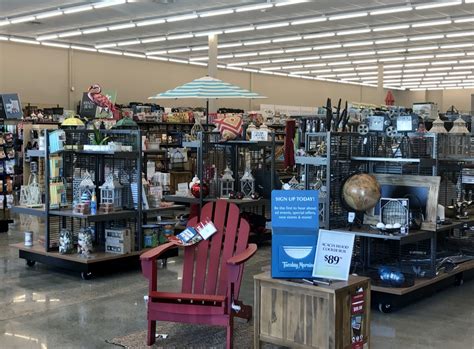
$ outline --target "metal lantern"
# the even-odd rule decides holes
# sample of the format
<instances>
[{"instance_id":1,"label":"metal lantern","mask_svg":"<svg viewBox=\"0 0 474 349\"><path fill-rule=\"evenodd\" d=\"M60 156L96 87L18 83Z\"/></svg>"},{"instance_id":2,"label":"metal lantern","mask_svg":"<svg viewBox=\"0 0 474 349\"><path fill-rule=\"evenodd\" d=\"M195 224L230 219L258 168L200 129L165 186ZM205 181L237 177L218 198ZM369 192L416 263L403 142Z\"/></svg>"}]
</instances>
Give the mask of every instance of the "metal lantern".
<instances>
[{"instance_id":1,"label":"metal lantern","mask_svg":"<svg viewBox=\"0 0 474 349\"><path fill-rule=\"evenodd\" d=\"M100 204L113 204L114 209L118 209L122 208L122 189L123 187L118 181L112 173L109 173L106 177L105 181L101 187L100 185Z\"/></svg>"},{"instance_id":2,"label":"metal lantern","mask_svg":"<svg viewBox=\"0 0 474 349\"><path fill-rule=\"evenodd\" d=\"M434 133L447 133L447 129L446 131L444 124L444 121L442 120L438 117L432 124L432 127L429 132Z\"/></svg>"},{"instance_id":3,"label":"metal lantern","mask_svg":"<svg viewBox=\"0 0 474 349\"><path fill-rule=\"evenodd\" d=\"M469 131L466 126L466 122L460 117L453 122L453 126L449 133L456 134L469 134Z\"/></svg>"},{"instance_id":4,"label":"metal lantern","mask_svg":"<svg viewBox=\"0 0 474 349\"><path fill-rule=\"evenodd\" d=\"M223 197L229 197L229 194L234 191L234 184L235 180L233 177L233 171L227 166L220 180L220 196Z\"/></svg>"},{"instance_id":5,"label":"metal lantern","mask_svg":"<svg viewBox=\"0 0 474 349\"><path fill-rule=\"evenodd\" d=\"M92 177L90 173L86 170L79 185L79 187L80 201L84 203L85 202L90 202L91 199L96 187L92 179Z\"/></svg>"},{"instance_id":6,"label":"metal lantern","mask_svg":"<svg viewBox=\"0 0 474 349\"><path fill-rule=\"evenodd\" d=\"M240 180L241 190L241 192L243 192L245 197L250 197L255 191L255 180L249 168L247 168L244 173Z\"/></svg>"}]
</instances>

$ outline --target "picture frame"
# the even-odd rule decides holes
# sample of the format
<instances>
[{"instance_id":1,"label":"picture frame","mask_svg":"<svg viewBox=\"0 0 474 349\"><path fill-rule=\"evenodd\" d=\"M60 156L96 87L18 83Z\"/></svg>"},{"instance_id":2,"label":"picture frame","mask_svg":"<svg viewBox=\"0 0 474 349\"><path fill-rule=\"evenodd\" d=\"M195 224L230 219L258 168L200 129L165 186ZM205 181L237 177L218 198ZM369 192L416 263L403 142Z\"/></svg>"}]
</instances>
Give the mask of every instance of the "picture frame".
<instances>
[{"instance_id":1,"label":"picture frame","mask_svg":"<svg viewBox=\"0 0 474 349\"><path fill-rule=\"evenodd\" d=\"M425 192L424 198L426 199L421 202L424 208L424 220L421 225L421 230L436 231L437 211L439 190L441 177L437 176L400 175L390 174L373 174L382 188L382 196L386 197L383 192L384 188L391 187L404 188L408 191L413 190L421 190ZM379 222L379 216L376 212L375 207L364 214L364 224L375 225Z\"/></svg>"}]
</instances>

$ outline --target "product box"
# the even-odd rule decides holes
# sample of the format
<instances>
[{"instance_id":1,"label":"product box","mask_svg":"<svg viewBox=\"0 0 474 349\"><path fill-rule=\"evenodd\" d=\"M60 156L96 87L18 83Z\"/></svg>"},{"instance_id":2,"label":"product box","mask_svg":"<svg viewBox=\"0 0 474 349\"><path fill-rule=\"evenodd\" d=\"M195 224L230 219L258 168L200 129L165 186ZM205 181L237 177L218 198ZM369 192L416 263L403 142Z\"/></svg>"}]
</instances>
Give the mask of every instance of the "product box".
<instances>
[{"instance_id":1,"label":"product box","mask_svg":"<svg viewBox=\"0 0 474 349\"><path fill-rule=\"evenodd\" d=\"M106 229L105 232L106 241L105 242L105 252L111 253L122 254L126 254L131 252L131 235L129 229Z\"/></svg>"},{"instance_id":2,"label":"product box","mask_svg":"<svg viewBox=\"0 0 474 349\"><path fill-rule=\"evenodd\" d=\"M272 193L272 267L271 272L273 278L312 278L312 274L319 228L319 210L318 191L312 190L274 190Z\"/></svg>"}]
</instances>

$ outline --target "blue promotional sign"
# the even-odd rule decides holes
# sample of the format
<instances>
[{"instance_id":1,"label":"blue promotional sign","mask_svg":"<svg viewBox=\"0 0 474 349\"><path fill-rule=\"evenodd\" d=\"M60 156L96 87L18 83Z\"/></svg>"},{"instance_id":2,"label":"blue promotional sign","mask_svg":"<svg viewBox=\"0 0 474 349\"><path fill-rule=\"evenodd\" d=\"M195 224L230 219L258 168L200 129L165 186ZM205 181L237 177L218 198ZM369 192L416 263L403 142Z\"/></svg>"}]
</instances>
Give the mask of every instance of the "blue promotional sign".
<instances>
[{"instance_id":1,"label":"blue promotional sign","mask_svg":"<svg viewBox=\"0 0 474 349\"><path fill-rule=\"evenodd\" d=\"M311 277L315 255L319 225L319 210L318 191L310 190L274 190L272 193L272 277L279 278L298 278Z\"/></svg>"}]
</instances>

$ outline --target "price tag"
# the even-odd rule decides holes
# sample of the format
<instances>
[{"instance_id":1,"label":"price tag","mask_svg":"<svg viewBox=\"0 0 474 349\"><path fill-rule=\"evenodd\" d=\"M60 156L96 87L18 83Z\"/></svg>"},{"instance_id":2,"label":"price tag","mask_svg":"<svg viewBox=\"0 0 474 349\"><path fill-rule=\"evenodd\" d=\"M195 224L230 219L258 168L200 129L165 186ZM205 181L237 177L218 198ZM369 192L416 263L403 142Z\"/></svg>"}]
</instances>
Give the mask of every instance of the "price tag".
<instances>
[{"instance_id":1,"label":"price tag","mask_svg":"<svg viewBox=\"0 0 474 349\"><path fill-rule=\"evenodd\" d=\"M268 139L268 131L264 130L253 130L251 133L251 140L254 141L267 141Z\"/></svg>"},{"instance_id":2,"label":"price tag","mask_svg":"<svg viewBox=\"0 0 474 349\"><path fill-rule=\"evenodd\" d=\"M347 233L320 229L317 243L317 247L313 269L313 277L341 280L348 280L355 235Z\"/></svg>"}]
</instances>

